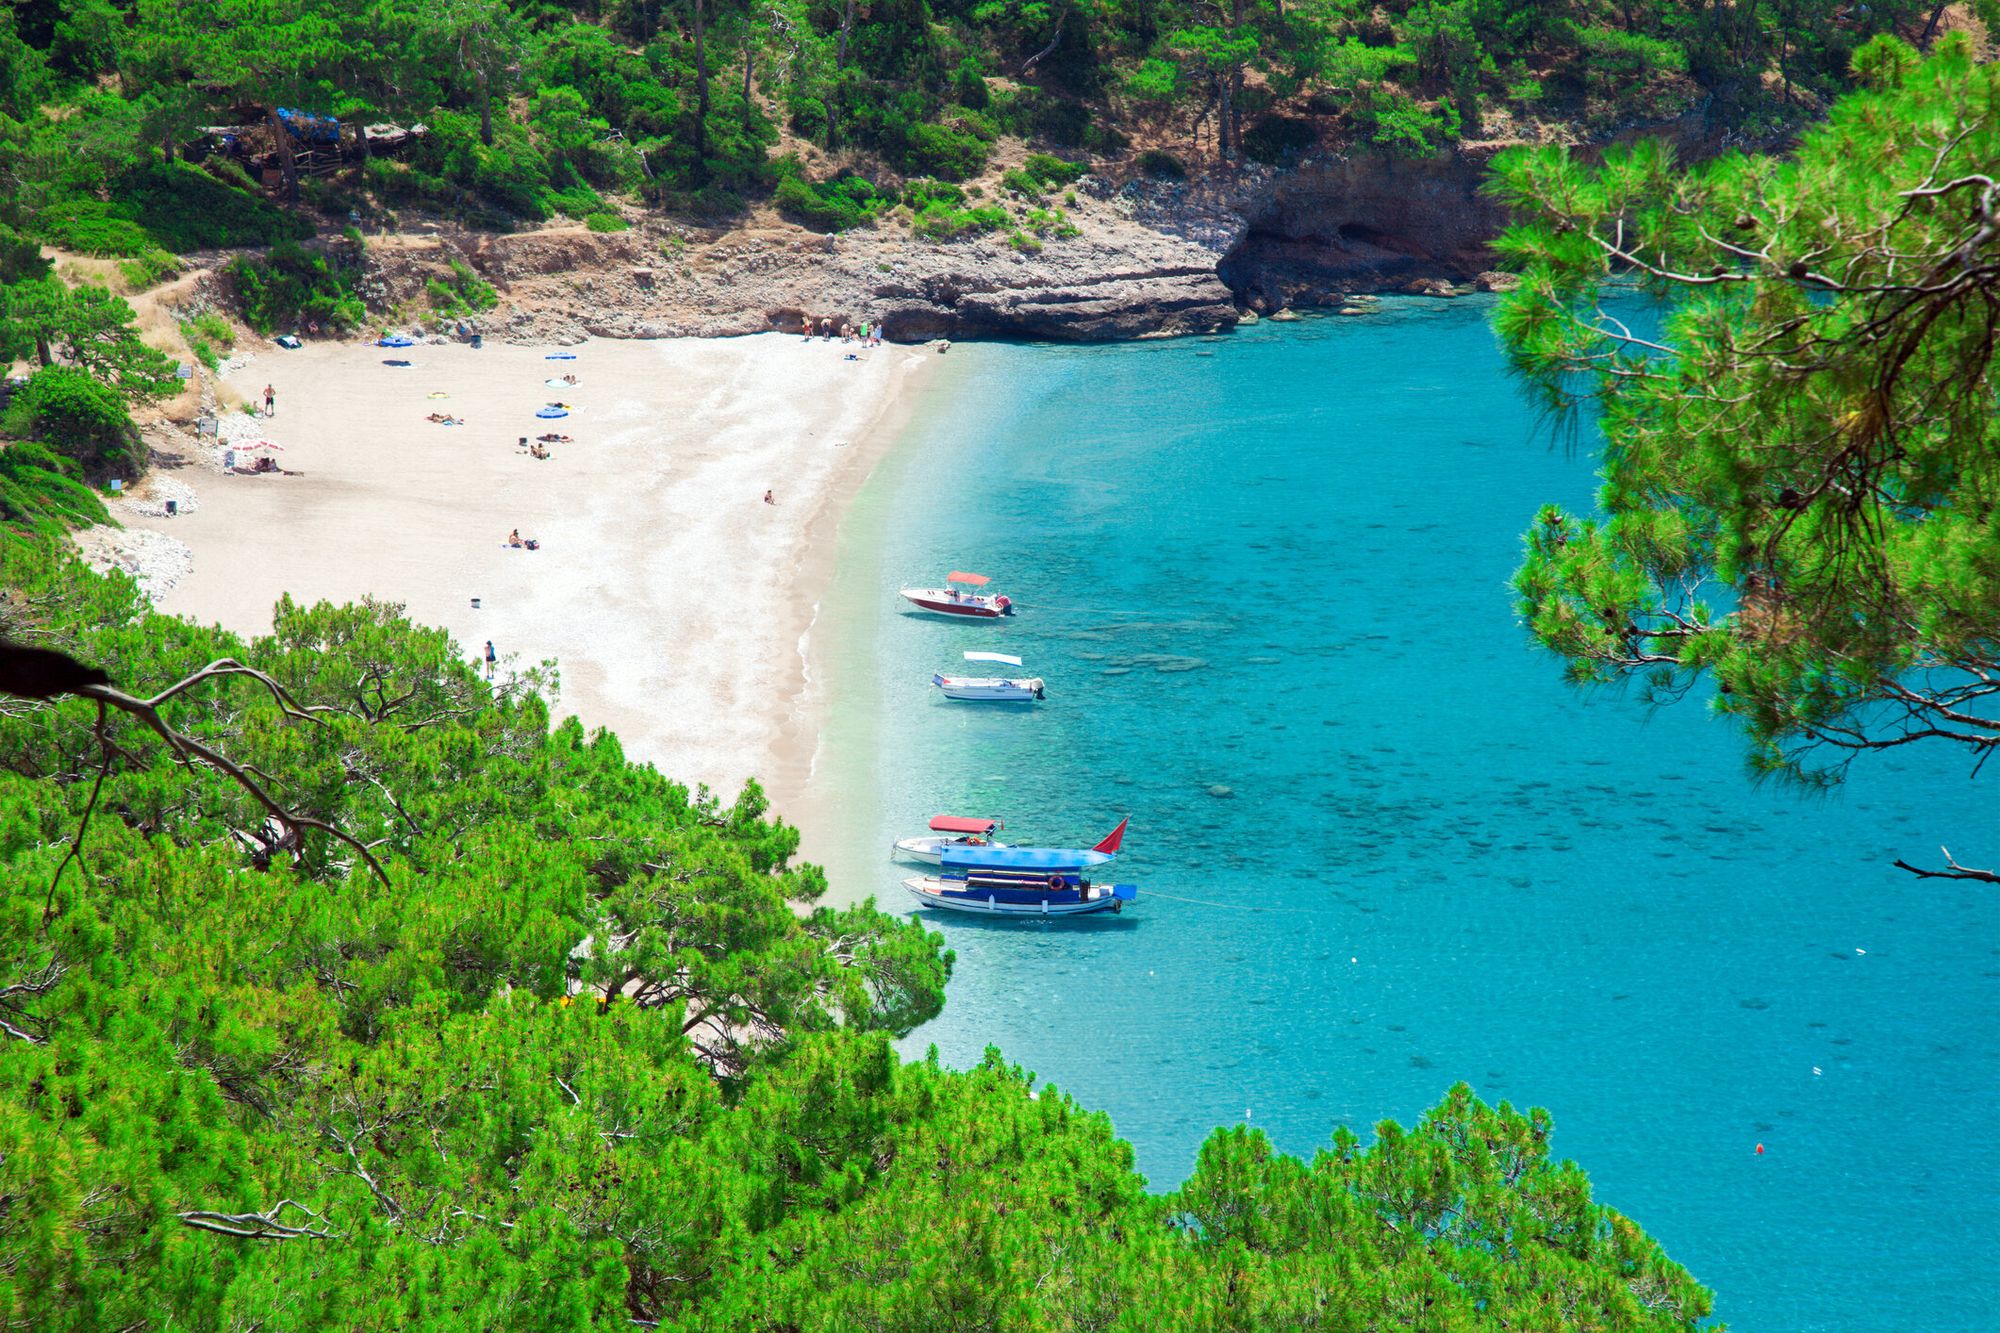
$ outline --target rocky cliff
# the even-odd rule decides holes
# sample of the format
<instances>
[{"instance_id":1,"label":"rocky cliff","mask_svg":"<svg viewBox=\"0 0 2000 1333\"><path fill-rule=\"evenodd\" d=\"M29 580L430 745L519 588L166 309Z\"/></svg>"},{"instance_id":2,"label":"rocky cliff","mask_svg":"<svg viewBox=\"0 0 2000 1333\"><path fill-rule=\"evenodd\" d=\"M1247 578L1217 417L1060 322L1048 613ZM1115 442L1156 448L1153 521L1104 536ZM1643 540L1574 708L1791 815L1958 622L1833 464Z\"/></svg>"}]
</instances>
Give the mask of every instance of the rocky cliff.
<instances>
[{"instance_id":1,"label":"rocky cliff","mask_svg":"<svg viewBox=\"0 0 2000 1333\"><path fill-rule=\"evenodd\" d=\"M570 224L505 235L454 232L383 238L372 244L371 306L417 305L424 281L461 255L499 289L503 304L481 324L505 336L539 339L733 334L799 327L805 318L877 323L896 341L976 336L1106 340L1226 330L1246 311L1335 303L1345 293L1403 287L1414 279L1466 280L1491 264L1484 245L1502 219L1477 192L1487 155L1465 152L1420 162L1334 157L1283 171L1253 165L1210 171L1188 181L1086 177L1066 211L1078 234L1044 241L1039 251L1023 253L995 234L941 243L917 239L895 222L830 236L806 231L767 214L742 227L703 232L643 217L631 232L599 235Z\"/></svg>"}]
</instances>

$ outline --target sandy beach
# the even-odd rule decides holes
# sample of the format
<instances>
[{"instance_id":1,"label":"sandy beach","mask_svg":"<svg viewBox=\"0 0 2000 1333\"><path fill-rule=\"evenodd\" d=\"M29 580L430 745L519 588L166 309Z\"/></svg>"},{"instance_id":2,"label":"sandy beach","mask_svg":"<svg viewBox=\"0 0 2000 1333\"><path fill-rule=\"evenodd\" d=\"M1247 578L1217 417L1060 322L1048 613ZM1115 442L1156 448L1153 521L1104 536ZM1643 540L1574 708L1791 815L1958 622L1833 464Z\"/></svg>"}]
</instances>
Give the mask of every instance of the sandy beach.
<instances>
[{"instance_id":1,"label":"sandy beach","mask_svg":"<svg viewBox=\"0 0 2000 1333\"><path fill-rule=\"evenodd\" d=\"M838 515L897 433L903 391L930 353L771 334L726 340L592 341L569 347L423 345L396 350L342 343L265 351L231 373L229 387L260 404L266 383L275 388L276 413L255 430L277 446L282 474L223 473L220 448L155 483L199 500L176 517L125 512L127 528L171 535L192 550L192 567L158 599L162 608L249 635L264 632L280 593L308 602L376 597L404 603L413 620L447 627L472 658L493 641L504 672L555 659L561 676L557 711L618 732L628 754L731 799L747 777L759 777L783 811L805 785L820 708L807 653L812 618L831 576ZM517 444L548 431L573 436L541 461ZM553 400L574 406L561 420L536 417ZM433 424L430 413L460 417L465 425ZM514 529L540 549L509 547Z\"/></svg>"}]
</instances>

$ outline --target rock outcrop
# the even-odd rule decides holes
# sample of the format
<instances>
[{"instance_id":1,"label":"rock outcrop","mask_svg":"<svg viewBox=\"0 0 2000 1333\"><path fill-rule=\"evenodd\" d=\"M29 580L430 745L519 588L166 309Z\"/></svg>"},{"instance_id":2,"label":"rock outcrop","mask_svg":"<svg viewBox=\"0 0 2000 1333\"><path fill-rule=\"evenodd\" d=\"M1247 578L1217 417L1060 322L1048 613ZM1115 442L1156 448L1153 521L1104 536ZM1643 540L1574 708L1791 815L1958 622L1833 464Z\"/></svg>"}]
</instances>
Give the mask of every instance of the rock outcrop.
<instances>
[{"instance_id":1,"label":"rock outcrop","mask_svg":"<svg viewBox=\"0 0 2000 1333\"><path fill-rule=\"evenodd\" d=\"M1487 242L1503 219L1477 189L1489 154L1464 150L1417 163L1370 157L1313 159L1285 171L1250 164L1211 169L1188 181L1086 177L1063 206L1077 233L1020 248L999 232L942 243L918 239L896 221L836 235L811 233L767 214L734 229L702 231L647 218L629 232L602 234L569 223L508 235L442 232L426 237L399 236L373 245L371 305L420 305L424 281L461 255L499 289L503 306L483 324L522 339L715 335L798 329L804 319L876 324L897 341L984 336L1083 341L1219 331L1235 325L1240 308L1266 314L1294 307L1339 306L1350 292L1409 289L1414 281L1441 295L1493 268Z\"/></svg>"}]
</instances>

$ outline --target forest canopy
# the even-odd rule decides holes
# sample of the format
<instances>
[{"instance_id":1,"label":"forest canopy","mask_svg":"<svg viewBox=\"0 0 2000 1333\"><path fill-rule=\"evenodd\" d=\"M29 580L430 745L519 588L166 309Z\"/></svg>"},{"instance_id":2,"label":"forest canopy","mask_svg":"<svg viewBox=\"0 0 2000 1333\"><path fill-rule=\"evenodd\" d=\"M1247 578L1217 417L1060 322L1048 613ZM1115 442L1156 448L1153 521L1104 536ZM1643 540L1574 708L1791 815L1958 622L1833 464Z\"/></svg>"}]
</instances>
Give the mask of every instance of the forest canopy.
<instances>
[{"instance_id":1,"label":"forest canopy","mask_svg":"<svg viewBox=\"0 0 2000 1333\"><path fill-rule=\"evenodd\" d=\"M1218 1130L1180 1191L1151 1195L1109 1122L993 1054L969 1072L900 1061L889 1041L937 1012L952 958L921 924L864 907L818 906L826 884L752 786L727 805L626 759L614 737L550 718L539 668L487 683L450 640L385 604L277 606L271 632L250 642L154 613L129 578L93 574L62 547L60 509L18 510L13 482L0 485L0 639L64 653L110 677L45 700L0 693L0 1314L36 1329L824 1329L1503 1328L1573 1319L1611 1330L1694 1330L1711 1298L1630 1222L1593 1201L1582 1172L1552 1155L1548 1116L1483 1105L1461 1086L1412 1129L1383 1124L1368 1146L1343 1129L1311 1162L1277 1153L1259 1131ZM19 447L0 452L0 479L40 457Z\"/></svg>"},{"instance_id":2,"label":"forest canopy","mask_svg":"<svg viewBox=\"0 0 2000 1333\"><path fill-rule=\"evenodd\" d=\"M294 220L256 197L235 161L203 154L202 129L281 109L345 122L424 124L414 151L369 160L348 177L287 182L338 219L365 196L498 227L555 216L605 217L609 195L696 213L729 213L781 186L784 161L813 150L871 176L962 181L983 171L1006 135L1076 158L1192 154L1285 163L1316 145L1423 157L1462 138L1607 132L1696 112L1710 129L1760 134L1809 118L1847 84L1851 52L1882 32L1930 43L1946 10L1932 0L1882 0L1863 7L1808 0L1773 6L1518 0L1234 0L1225 6L1174 0L1134 7L1089 0L906 0L862 7L853 0L590 0L27 0L0 14L0 159L8 176L5 210L67 248L128 255L299 239Z\"/></svg>"}]
</instances>

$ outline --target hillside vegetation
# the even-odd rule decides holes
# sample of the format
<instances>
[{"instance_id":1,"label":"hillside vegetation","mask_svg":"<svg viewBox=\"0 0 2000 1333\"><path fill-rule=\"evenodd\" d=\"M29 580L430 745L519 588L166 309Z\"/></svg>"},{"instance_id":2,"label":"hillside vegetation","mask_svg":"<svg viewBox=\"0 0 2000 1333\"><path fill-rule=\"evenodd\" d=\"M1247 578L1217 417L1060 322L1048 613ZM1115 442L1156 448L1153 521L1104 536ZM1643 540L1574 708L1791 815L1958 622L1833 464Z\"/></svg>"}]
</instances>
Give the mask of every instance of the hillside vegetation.
<instances>
[{"instance_id":1,"label":"hillside vegetation","mask_svg":"<svg viewBox=\"0 0 2000 1333\"><path fill-rule=\"evenodd\" d=\"M729 0L216 0L27 0L0 16L0 148L10 179L0 218L70 249L135 257L301 239L300 222L257 197L238 163L216 155L199 170L180 161L200 128L280 105L346 122L421 121L428 131L408 151L288 185L337 220L370 201L447 213L492 226L564 215L616 226L608 196L626 197L686 213L726 215L776 190L790 213L815 226L865 220L874 190L827 191L837 166L882 179L961 182L980 174L1009 135L1075 159L1126 158L1167 175L1214 158L1284 162L1316 144L1422 156L1464 137L1590 133L1699 110L1713 127L1761 132L1808 117L1845 82L1850 51L1881 31L1929 43L1947 14L1936 0L1706 4L1527 0L1251 0L1114 3L1109 0L775 0L755 5ZM960 233L933 217L933 236Z\"/></svg>"},{"instance_id":2,"label":"hillside vegetation","mask_svg":"<svg viewBox=\"0 0 2000 1333\"><path fill-rule=\"evenodd\" d=\"M128 579L99 577L11 515L11 489L0 489L0 636L68 651L115 682L94 697L0 702L0 1317L39 1330L167 1329L1004 1329L1503 1328L1694 1329L1710 1299L1631 1223L1593 1202L1581 1171L1551 1155L1548 1117L1480 1104L1461 1086L1411 1131L1384 1124L1368 1148L1343 1129L1310 1163L1282 1155L1252 1129L1217 1131L1182 1190L1151 1196L1110 1124L992 1054L971 1072L899 1062L888 1040L937 1013L952 958L922 925L865 907L824 908L821 872L792 862L796 833L768 817L754 785L727 805L625 759L614 736L551 720L535 673L487 684L442 633L411 625L390 604L278 606L271 634L249 642L153 613Z\"/></svg>"}]
</instances>

